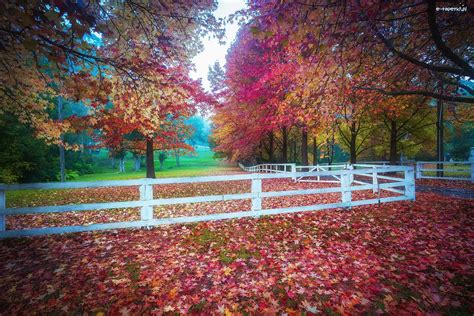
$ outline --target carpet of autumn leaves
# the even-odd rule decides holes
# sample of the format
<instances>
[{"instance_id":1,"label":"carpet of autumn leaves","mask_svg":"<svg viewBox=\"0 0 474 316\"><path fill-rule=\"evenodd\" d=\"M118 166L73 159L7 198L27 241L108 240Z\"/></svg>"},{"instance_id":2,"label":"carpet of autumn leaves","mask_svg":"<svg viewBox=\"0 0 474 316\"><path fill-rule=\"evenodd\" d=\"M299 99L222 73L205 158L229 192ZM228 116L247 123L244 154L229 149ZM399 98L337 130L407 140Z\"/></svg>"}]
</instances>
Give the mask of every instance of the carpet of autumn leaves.
<instances>
[{"instance_id":1,"label":"carpet of autumn leaves","mask_svg":"<svg viewBox=\"0 0 474 316\"><path fill-rule=\"evenodd\" d=\"M128 314L198 313L205 314L239 313L336 314L470 314L474 312L473 302L474 258L473 200L446 197L429 192L418 193L416 202L401 202L316 212L161 227L150 229L136 229L0 240L0 313L9 315L38 313L81 314L85 313ZM137 188L125 188L119 191L115 189L95 189L85 192L91 201L114 199L133 199ZM47 203L65 204L87 198L75 193L59 195ZM168 187L161 196L183 196L200 188L182 186L186 189ZM229 189L217 183L211 193L230 189L234 193L247 191L249 184L244 182ZM264 183L264 191L281 190L294 185L289 182L270 182ZM276 199L265 202L267 207L281 207L295 200ZM313 199L330 202L341 195L313 195ZM10 219L14 227L32 227L25 217L17 221ZM230 204L226 208L214 211L231 211L246 205ZM50 226L51 222L28 218L39 226ZM300 204L316 202L308 197L297 197ZM95 221L100 218L87 219L89 212L83 212L81 221ZM171 215L169 210L156 209L155 214ZM303 187L314 187L314 184L297 184ZM203 195L210 192L203 186ZM104 214L107 218L117 216Z\"/></svg>"},{"instance_id":2,"label":"carpet of autumn leaves","mask_svg":"<svg viewBox=\"0 0 474 316\"><path fill-rule=\"evenodd\" d=\"M443 181L432 179L420 179L415 181L417 185L422 185L434 187L445 188L457 188L469 190L474 190L474 184L469 181Z\"/></svg>"},{"instance_id":3,"label":"carpet of autumn leaves","mask_svg":"<svg viewBox=\"0 0 474 316\"><path fill-rule=\"evenodd\" d=\"M8 207L17 207L78 204L85 203L123 201L139 200L138 186L132 187L93 188L58 190L36 190L28 200L18 199L8 202ZM7 229L18 229L75 225L88 225L97 223L140 220L139 208L125 208L127 209L96 210L77 212L56 213L13 216L9 216L7 222ZM251 181L238 181L158 185L154 185L154 198L190 197L190 196L250 193ZM241 211L247 211L251 209L250 200L235 200L230 201L188 204L182 204L154 207L154 218L163 218L200 215ZM331 193L329 194L305 195L286 197L264 198L262 206L266 209L340 202L341 193ZM290 179L271 179L262 181L262 191L277 191L320 188L339 186L335 183L296 183ZM369 199L397 195L383 190L380 194L375 194L370 190L356 191L352 192L352 200Z\"/></svg>"}]
</instances>

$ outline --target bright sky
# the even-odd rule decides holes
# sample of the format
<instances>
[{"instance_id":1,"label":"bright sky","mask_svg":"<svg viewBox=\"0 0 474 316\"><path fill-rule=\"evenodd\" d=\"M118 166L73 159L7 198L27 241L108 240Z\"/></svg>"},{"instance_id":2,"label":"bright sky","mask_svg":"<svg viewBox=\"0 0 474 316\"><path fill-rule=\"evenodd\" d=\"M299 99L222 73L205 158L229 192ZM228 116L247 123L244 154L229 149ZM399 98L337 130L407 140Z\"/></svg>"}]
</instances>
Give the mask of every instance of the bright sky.
<instances>
[{"instance_id":1,"label":"bright sky","mask_svg":"<svg viewBox=\"0 0 474 316\"><path fill-rule=\"evenodd\" d=\"M203 41L204 49L201 53L194 58L193 61L196 67L196 71L190 75L195 79L202 78L203 87L208 91L210 88L209 83L207 79L208 67L212 65L218 60L222 67L225 63L225 56L237 33L238 29L237 23L232 24L227 23L225 28L226 30L225 45L220 45L217 39L213 38L210 39L206 37ZM218 7L214 14L218 18L224 18L237 11L246 7L246 0L219 0Z\"/></svg>"}]
</instances>

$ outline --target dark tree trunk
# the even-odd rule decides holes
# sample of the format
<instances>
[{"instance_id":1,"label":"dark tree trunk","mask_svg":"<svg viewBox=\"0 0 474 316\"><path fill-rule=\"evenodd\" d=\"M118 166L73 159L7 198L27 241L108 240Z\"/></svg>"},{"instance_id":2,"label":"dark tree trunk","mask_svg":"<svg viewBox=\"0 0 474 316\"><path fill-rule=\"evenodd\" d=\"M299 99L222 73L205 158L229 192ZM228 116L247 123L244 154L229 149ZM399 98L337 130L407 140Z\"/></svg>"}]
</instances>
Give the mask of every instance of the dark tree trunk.
<instances>
[{"instance_id":1,"label":"dark tree trunk","mask_svg":"<svg viewBox=\"0 0 474 316\"><path fill-rule=\"evenodd\" d=\"M293 151L292 149L293 155L293 157L292 162L297 163L297 144L296 140L292 143Z\"/></svg>"},{"instance_id":2,"label":"dark tree trunk","mask_svg":"<svg viewBox=\"0 0 474 316\"><path fill-rule=\"evenodd\" d=\"M306 130L304 129L302 130L301 139L301 165L306 166L308 165L308 134Z\"/></svg>"},{"instance_id":3,"label":"dark tree trunk","mask_svg":"<svg viewBox=\"0 0 474 316\"><path fill-rule=\"evenodd\" d=\"M334 135L332 135L332 140L327 139L327 154L328 164L331 165L333 161L334 155Z\"/></svg>"},{"instance_id":4,"label":"dark tree trunk","mask_svg":"<svg viewBox=\"0 0 474 316\"><path fill-rule=\"evenodd\" d=\"M60 171L60 180L61 182L65 182L66 178L65 165L65 150L63 145L60 145L59 148L59 153ZM62 136L61 139L62 141Z\"/></svg>"},{"instance_id":5,"label":"dark tree trunk","mask_svg":"<svg viewBox=\"0 0 474 316\"><path fill-rule=\"evenodd\" d=\"M282 130L282 161L283 163L287 163L288 162L288 158L287 154L288 150L288 132L286 127L283 127Z\"/></svg>"},{"instance_id":6,"label":"dark tree trunk","mask_svg":"<svg viewBox=\"0 0 474 316\"><path fill-rule=\"evenodd\" d=\"M390 149L389 156L390 164L394 165L395 164L396 164L398 160L397 147L397 125L395 120L391 120L390 131Z\"/></svg>"},{"instance_id":7,"label":"dark tree trunk","mask_svg":"<svg viewBox=\"0 0 474 316\"><path fill-rule=\"evenodd\" d=\"M61 182L65 182L66 178L65 165L65 150L63 144L59 144L59 153L60 173L60 180ZM62 121L63 120L62 107L62 97L58 95L57 103L58 117L58 121ZM61 135L59 140L63 141L63 136Z\"/></svg>"},{"instance_id":8,"label":"dark tree trunk","mask_svg":"<svg viewBox=\"0 0 474 316\"><path fill-rule=\"evenodd\" d=\"M261 139L259 144L258 149L255 155L258 164L262 163L264 161L263 158L264 141L265 140Z\"/></svg>"},{"instance_id":9,"label":"dark tree trunk","mask_svg":"<svg viewBox=\"0 0 474 316\"><path fill-rule=\"evenodd\" d=\"M156 178L155 172L154 161L154 156L153 139L148 139L147 137L146 144L146 177L149 178Z\"/></svg>"},{"instance_id":10,"label":"dark tree trunk","mask_svg":"<svg viewBox=\"0 0 474 316\"><path fill-rule=\"evenodd\" d=\"M289 143L289 157L288 157L290 162L294 162L293 159L293 144L291 140Z\"/></svg>"},{"instance_id":11,"label":"dark tree trunk","mask_svg":"<svg viewBox=\"0 0 474 316\"><path fill-rule=\"evenodd\" d=\"M269 160L270 162L274 162L274 136L273 132L270 132L269 135Z\"/></svg>"},{"instance_id":12,"label":"dark tree trunk","mask_svg":"<svg viewBox=\"0 0 474 316\"><path fill-rule=\"evenodd\" d=\"M356 141L357 137L356 128L356 122L352 122L350 132L351 130L350 147L350 162L351 164L355 164L357 160L357 154Z\"/></svg>"},{"instance_id":13,"label":"dark tree trunk","mask_svg":"<svg viewBox=\"0 0 474 316\"><path fill-rule=\"evenodd\" d=\"M439 100L437 102L437 125L436 123L437 131L437 161L444 161L444 109L443 102ZM437 176L439 177L443 177L444 172L442 171L437 171ZM443 164L438 164L436 169L443 169Z\"/></svg>"},{"instance_id":14,"label":"dark tree trunk","mask_svg":"<svg viewBox=\"0 0 474 316\"><path fill-rule=\"evenodd\" d=\"M352 164L356 164L357 161L355 145L355 138L352 138L351 136L351 140L350 157L350 163Z\"/></svg>"},{"instance_id":15,"label":"dark tree trunk","mask_svg":"<svg viewBox=\"0 0 474 316\"><path fill-rule=\"evenodd\" d=\"M313 137L313 165L319 164L318 163L318 152L317 141L316 137Z\"/></svg>"},{"instance_id":16,"label":"dark tree trunk","mask_svg":"<svg viewBox=\"0 0 474 316\"><path fill-rule=\"evenodd\" d=\"M334 159L334 143L333 141L330 145L330 151L329 160L329 164L332 164Z\"/></svg>"},{"instance_id":17,"label":"dark tree trunk","mask_svg":"<svg viewBox=\"0 0 474 316\"><path fill-rule=\"evenodd\" d=\"M180 153L178 148L177 150L175 150L176 165L179 167L180 165Z\"/></svg>"}]
</instances>

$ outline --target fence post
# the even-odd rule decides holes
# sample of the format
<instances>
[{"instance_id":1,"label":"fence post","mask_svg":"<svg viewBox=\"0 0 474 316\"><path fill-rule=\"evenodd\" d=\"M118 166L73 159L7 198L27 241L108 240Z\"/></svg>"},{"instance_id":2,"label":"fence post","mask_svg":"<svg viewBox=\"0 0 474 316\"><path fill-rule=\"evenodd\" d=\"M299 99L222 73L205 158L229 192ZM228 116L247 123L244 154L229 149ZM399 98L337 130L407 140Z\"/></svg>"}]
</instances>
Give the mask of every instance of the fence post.
<instances>
[{"instance_id":1,"label":"fence post","mask_svg":"<svg viewBox=\"0 0 474 316\"><path fill-rule=\"evenodd\" d=\"M342 190L341 194L342 202L344 205L344 207L351 207L351 191L347 190L351 185L350 184L350 179L349 174L341 174L341 186Z\"/></svg>"},{"instance_id":2,"label":"fence post","mask_svg":"<svg viewBox=\"0 0 474 316\"><path fill-rule=\"evenodd\" d=\"M6 192L2 190L0 190L0 210L6 208ZM0 231L5 231L6 229L6 215L0 215Z\"/></svg>"},{"instance_id":3,"label":"fence post","mask_svg":"<svg viewBox=\"0 0 474 316\"><path fill-rule=\"evenodd\" d=\"M373 185L373 193L377 193L378 191L378 180L377 176L376 167L373 167L372 179Z\"/></svg>"},{"instance_id":4,"label":"fence post","mask_svg":"<svg viewBox=\"0 0 474 316\"><path fill-rule=\"evenodd\" d=\"M471 147L470 152L469 163L470 161L470 173L471 177L470 178L471 183L474 183L474 147Z\"/></svg>"},{"instance_id":5,"label":"fence post","mask_svg":"<svg viewBox=\"0 0 474 316\"><path fill-rule=\"evenodd\" d=\"M353 183L354 179L354 174L350 174L349 177L349 184L351 185ZM347 167L348 170L354 170L354 166L350 164Z\"/></svg>"},{"instance_id":6,"label":"fence post","mask_svg":"<svg viewBox=\"0 0 474 316\"><path fill-rule=\"evenodd\" d=\"M316 167L317 172L321 171L319 169L319 164L317 164ZM317 180L319 183L320 181L320 176L318 173Z\"/></svg>"},{"instance_id":7,"label":"fence post","mask_svg":"<svg viewBox=\"0 0 474 316\"><path fill-rule=\"evenodd\" d=\"M404 177L405 191L405 195L408 199L413 200L415 200L415 180L414 171L411 167L410 169L405 171Z\"/></svg>"},{"instance_id":8,"label":"fence post","mask_svg":"<svg viewBox=\"0 0 474 316\"><path fill-rule=\"evenodd\" d=\"M262 191L262 180L258 178L253 178L251 183L252 203L251 207L251 211L261 211L262 209L262 200L260 196L260 194Z\"/></svg>"},{"instance_id":9,"label":"fence post","mask_svg":"<svg viewBox=\"0 0 474 316\"><path fill-rule=\"evenodd\" d=\"M422 168L422 164L420 162L416 162L416 177L417 179L421 179L422 178L422 174L421 170Z\"/></svg>"},{"instance_id":10,"label":"fence post","mask_svg":"<svg viewBox=\"0 0 474 316\"><path fill-rule=\"evenodd\" d=\"M140 193L140 200L143 201L153 200L153 186L149 184L144 179L145 183L141 185L139 189ZM153 218L153 206L147 205L143 206L140 211L141 219L141 220L145 221L150 220Z\"/></svg>"},{"instance_id":11,"label":"fence post","mask_svg":"<svg viewBox=\"0 0 474 316\"><path fill-rule=\"evenodd\" d=\"M295 182L296 180L296 176L294 175L296 172L296 164L291 164L291 171L293 174L292 180L293 179Z\"/></svg>"}]
</instances>

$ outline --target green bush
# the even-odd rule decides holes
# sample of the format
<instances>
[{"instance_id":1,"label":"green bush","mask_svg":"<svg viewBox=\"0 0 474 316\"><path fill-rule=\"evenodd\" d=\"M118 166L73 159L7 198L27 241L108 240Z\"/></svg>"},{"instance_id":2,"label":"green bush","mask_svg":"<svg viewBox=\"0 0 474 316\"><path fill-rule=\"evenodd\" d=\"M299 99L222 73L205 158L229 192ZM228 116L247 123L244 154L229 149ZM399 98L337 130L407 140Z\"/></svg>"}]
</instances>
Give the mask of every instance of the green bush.
<instances>
[{"instance_id":1,"label":"green bush","mask_svg":"<svg viewBox=\"0 0 474 316\"><path fill-rule=\"evenodd\" d=\"M0 116L0 182L6 183L27 182L34 182L53 181L59 169L58 156L58 148L55 146L48 146L41 140L35 138L33 130L25 124L21 124L12 114L5 113Z\"/></svg>"}]
</instances>

